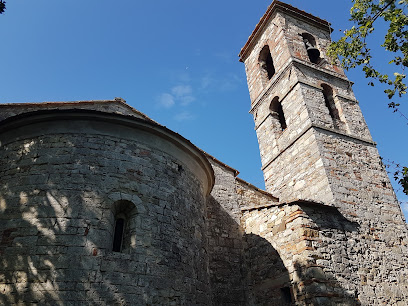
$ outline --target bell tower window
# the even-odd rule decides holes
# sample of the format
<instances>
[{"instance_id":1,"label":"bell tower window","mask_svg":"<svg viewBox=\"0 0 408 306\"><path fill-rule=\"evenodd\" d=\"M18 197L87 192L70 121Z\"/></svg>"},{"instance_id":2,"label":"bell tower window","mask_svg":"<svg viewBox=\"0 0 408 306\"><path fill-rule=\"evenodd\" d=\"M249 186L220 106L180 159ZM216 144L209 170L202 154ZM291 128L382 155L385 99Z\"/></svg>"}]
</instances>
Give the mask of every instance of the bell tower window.
<instances>
[{"instance_id":1,"label":"bell tower window","mask_svg":"<svg viewBox=\"0 0 408 306\"><path fill-rule=\"evenodd\" d=\"M310 34L306 33L302 33L301 35L303 39L309 59L311 62L316 64L320 62L320 52L317 48L316 45L316 41L314 37Z\"/></svg>"},{"instance_id":2,"label":"bell tower window","mask_svg":"<svg viewBox=\"0 0 408 306\"><path fill-rule=\"evenodd\" d=\"M325 102L326 107L328 108L329 114L333 121L335 128L338 128L338 122L341 121L339 114L339 112L335 104L335 102L333 96L333 91L331 87L325 84L322 84L321 86L323 90L323 94Z\"/></svg>"},{"instance_id":3,"label":"bell tower window","mask_svg":"<svg viewBox=\"0 0 408 306\"><path fill-rule=\"evenodd\" d=\"M262 76L265 81L270 80L275 73L275 69L270 51L269 46L265 45L261 51L259 57L259 64L261 71Z\"/></svg>"},{"instance_id":4,"label":"bell tower window","mask_svg":"<svg viewBox=\"0 0 408 306\"><path fill-rule=\"evenodd\" d=\"M288 127L287 126L283 110L281 103L279 101L279 97L275 96L277 97L274 97L270 105L270 112L273 118L274 118L279 122L281 130L283 131L284 130Z\"/></svg>"}]
</instances>

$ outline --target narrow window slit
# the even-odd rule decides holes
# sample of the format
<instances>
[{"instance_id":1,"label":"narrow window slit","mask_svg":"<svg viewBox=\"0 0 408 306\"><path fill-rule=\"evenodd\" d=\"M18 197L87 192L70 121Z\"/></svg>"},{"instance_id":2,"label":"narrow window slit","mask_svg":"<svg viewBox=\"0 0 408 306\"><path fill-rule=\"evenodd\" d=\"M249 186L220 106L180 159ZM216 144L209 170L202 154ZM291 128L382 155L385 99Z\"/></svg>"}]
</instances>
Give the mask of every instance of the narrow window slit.
<instances>
[{"instance_id":1,"label":"narrow window slit","mask_svg":"<svg viewBox=\"0 0 408 306\"><path fill-rule=\"evenodd\" d=\"M325 102L325 106L326 106L329 112L330 117L332 118L332 123L333 121L334 128L338 129L341 122L340 116L333 97L333 89L329 86L325 84L321 84L323 94Z\"/></svg>"},{"instance_id":2,"label":"narrow window slit","mask_svg":"<svg viewBox=\"0 0 408 306\"><path fill-rule=\"evenodd\" d=\"M115 223L115 227L113 243L113 251L116 252L121 252L122 247L123 237L125 225L125 220L122 218L118 218Z\"/></svg>"},{"instance_id":3,"label":"narrow window slit","mask_svg":"<svg viewBox=\"0 0 408 306\"><path fill-rule=\"evenodd\" d=\"M135 243L135 228L134 219L137 213L136 209L135 204L130 201L126 200L119 200L114 202L112 206L112 225L110 233L111 233L111 247L113 252L117 252L129 254L130 253Z\"/></svg>"}]
</instances>

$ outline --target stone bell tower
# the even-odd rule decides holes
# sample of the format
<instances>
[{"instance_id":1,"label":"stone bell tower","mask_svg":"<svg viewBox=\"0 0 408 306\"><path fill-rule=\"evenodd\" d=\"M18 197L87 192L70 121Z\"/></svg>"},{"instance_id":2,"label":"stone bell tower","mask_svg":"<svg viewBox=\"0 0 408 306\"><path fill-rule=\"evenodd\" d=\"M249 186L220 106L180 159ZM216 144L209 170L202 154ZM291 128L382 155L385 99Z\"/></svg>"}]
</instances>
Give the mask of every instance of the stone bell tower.
<instances>
[{"instance_id":1,"label":"stone bell tower","mask_svg":"<svg viewBox=\"0 0 408 306\"><path fill-rule=\"evenodd\" d=\"M265 181L267 190L285 201L298 198L309 199L332 205L338 197L344 198L345 189L339 188L344 179L357 182L345 188L361 186L365 170L361 168L367 163L376 164L380 169L377 151L358 104L351 89L351 84L340 67L331 63L326 54L330 41L331 25L326 21L278 1L274 1L259 23L240 53L240 59L245 65L251 101L251 113L254 117L255 124L260 150ZM387 175L383 172L376 175L375 185L392 193Z\"/></svg>"},{"instance_id":2,"label":"stone bell tower","mask_svg":"<svg viewBox=\"0 0 408 306\"><path fill-rule=\"evenodd\" d=\"M408 264L406 257L407 247L407 227L389 180L351 87L352 83L348 80L341 67L331 62L327 55L331 30L330 23L279 1L274 1L268 8L239 54L241 60L245 65L251 101L251 113L254 118L260 151L263 171L267 191L278 197L283 204L299 199L321 203L323 213L309 214L311 227L319 232L309 246L315 253L311 257L314 265L321 267L329 277L325 278L329 283L334 280L347 291L347 295L361 301L366 305L391 304L407 300L408 292L407 288Z\"/></svg>"}]
</instances>

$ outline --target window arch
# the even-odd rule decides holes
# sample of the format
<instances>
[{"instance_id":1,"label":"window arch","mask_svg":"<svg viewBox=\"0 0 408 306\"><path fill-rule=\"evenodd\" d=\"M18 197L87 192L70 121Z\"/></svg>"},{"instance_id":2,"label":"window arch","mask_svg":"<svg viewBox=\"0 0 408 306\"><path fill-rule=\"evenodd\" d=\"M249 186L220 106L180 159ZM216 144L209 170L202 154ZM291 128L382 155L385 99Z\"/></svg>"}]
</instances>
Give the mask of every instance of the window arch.
<instances>
[{"instance_id":1,"label":"window arch","mask_svg":"<svg viewBox=\"0 0 408 306\"><path fill-rule=\"evenodd\" d=\"M131 244L131 229L130 223L132 215L134 214L135 206L132 202L125 200L119 200L114 203L113 208L114 223L113 226L112 249L113 252L122 252L129 249Z\"/></svg>"},{"instance_id":2,"label":"window arch","mask_svg":"<svg viewBox=\"0 0 408 306\"><path fill-rule=\"evenodd\" d=\"M269 109L272 116L274 118L279 122L281 130L283 131L284 130L288 127L287 126L283 110L282 106L279 100L279 97L275 96L277 97L274 97L270 105L270 107Z\"/></svg>"},{"instance_id":3,"label":"window arch","mask_svg":"<svg viewBox=\"0 0 408 306\"><path fill-rule=\"evenodd\" d=\"M260 68L264 79L270 80L275 73L275 69L269 47L268 45L265 45L261 51L258 59Z\"/></svg>"},{"instance_id":4,"label":"window arch","mask_svg":"<svg viewBox=\"0 0 408 306\"><path fill-rule=\"evenodd\" d=\"M323 95L325 100L325 104L329 111L329 113L332 118L333 119L340 120L339 113L336 107L335 102L333 96L333 91L331 87L325 84L321 84L321 86L323 90Z\"/></svg>"},{"instance_id":5,"label":"window arch","mask_svg":"<svg viewBox=\"0 0 408 306\"><path fill-rule=\"evenodd\" d=\"M333 89L329 86L326 84L321 84L323 94L325 102L325 104L329 112L329 114L333 121L335 128L338 128L338 122L341 121L339 114L339 112L336 106L333 96Z\"/></svg>"},{"instance_id":6,"label":"window arch","mask_svg":"<svg viewBox=\"0 0 408 306\"><path fill-rule=\"evenodd\" d=\"M320 60L320 52L317 48L316 45L316 41L314 37L311 34L307 33L302 33L301 35L303 39L309 59L311 62L317 64Z\"/></svg>"}]
</instances>

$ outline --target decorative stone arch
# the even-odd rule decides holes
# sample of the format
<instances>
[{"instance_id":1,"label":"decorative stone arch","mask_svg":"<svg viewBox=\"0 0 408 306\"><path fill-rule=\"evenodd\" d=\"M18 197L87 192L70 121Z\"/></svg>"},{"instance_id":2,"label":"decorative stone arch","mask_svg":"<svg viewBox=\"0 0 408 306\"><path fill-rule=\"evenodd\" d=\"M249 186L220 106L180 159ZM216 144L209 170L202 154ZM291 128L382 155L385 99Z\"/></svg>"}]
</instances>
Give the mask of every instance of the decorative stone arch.
<instances>
[{"instance_id":1,"label":"decorative stone arch","mask_svg":"<svg viewBox=\"0 0 408 306\"><path fill-rule=\"evenodd\" d=\"M272 100L270 104L269 109L271 115L279 124L280 128L282 131L286 129L287 127L287 125L282 106L281 102L279 101L279 97L277 96L275 96Z\"/></svg>"},{"instance_id":2,"label":"decorative stone arch","mask_svg":"<svg viewBox=\"0 0 408 306\"><path fill-rule=\"evenodd\" d=\"M314 36L308 33L305 32L301 34L309 59L312 63L318 64L321 60L320 56L320 52L318 48L317 47L316 40Z\"/></svg>"},{"instance_id":3,"label":"decorative stone arch","mask_svg":"<svg viewBox=\"0 0 408 306\"><path fill-rule=\"evenodd\" d=\"M262 80L264 84L272 78L276 71L274 65L269 46L270 45L266 44L259 53L258 62L261 74Z\"/></svg>"}]
</instances>

